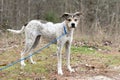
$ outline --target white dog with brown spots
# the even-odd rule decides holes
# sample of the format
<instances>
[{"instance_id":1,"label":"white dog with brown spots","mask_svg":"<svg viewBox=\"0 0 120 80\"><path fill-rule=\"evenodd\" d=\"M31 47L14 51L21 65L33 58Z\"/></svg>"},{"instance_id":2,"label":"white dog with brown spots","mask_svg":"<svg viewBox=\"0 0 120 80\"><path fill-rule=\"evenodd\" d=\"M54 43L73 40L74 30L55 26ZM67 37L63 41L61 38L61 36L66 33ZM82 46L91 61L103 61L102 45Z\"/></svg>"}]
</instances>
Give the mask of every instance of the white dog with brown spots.
<instances>
[{"instance_id":1,"label":"white dog with brown spots","mask_svg":"<svg viewBox=\"0 0 120 80\"><path fill-rule=\"evenodd\" d=\"M58 40L57 41L57 53L58 65L57 69L58 67L58 74L63 75L62 66L62 54L61 54L64 44L65 46L67 58L67 67L70 72L74 72L74 69L71 68L70 63L70 51L71 45L73 38L73 33L75 28L77 27L81 13L79 12L75 12L77 13L64 13L62 16L62 18L66 19L61 23L57 23L55 24L51 22L45 22L41 20L32 20L27 24L23 26L21 30L15 30L9 29L7 30L15 33L20 33L25 32L25 48L21 53L21 59L23 59L25 54L26 53L32 54L33 50L37 45L41 37L45 38L45 40L50 41L58 37L64 33L64 27L66 28L67 34ZM25 66L26 65L24 61L25 60L22 60L21 63L22 66ZM35 64L35 63L32 58L32 55L30 58L31 63Z\"/></svg>"}]
</instances>

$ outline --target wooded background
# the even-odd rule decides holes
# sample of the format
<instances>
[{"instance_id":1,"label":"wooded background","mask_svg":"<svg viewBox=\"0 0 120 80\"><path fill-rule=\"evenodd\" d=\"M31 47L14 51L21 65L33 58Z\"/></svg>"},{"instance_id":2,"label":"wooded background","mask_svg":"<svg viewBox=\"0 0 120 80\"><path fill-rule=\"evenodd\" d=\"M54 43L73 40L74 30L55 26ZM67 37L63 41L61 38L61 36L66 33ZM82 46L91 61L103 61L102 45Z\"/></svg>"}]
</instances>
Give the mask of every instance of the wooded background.
<instances>
[{"instance_id":1,"label":"wooded background","mask_svg":"<svg viewBox=\"0 0 120 80\"><path fill-rule=\"evenodd\" d=\"M82 15L80 19L80 23L76 31L78 33L74 34L81 40L85 40L102 41L104 40L119 44L120 42L120 0L0 0L0 30L3 31L7 29L8 28L16 29L20 29L22 26L24 24L29 21L33 19L40 19L55 22L61 22L60 16L65 12L74 12L78 11L82 12Z\"/></svg>"}]
</instances>

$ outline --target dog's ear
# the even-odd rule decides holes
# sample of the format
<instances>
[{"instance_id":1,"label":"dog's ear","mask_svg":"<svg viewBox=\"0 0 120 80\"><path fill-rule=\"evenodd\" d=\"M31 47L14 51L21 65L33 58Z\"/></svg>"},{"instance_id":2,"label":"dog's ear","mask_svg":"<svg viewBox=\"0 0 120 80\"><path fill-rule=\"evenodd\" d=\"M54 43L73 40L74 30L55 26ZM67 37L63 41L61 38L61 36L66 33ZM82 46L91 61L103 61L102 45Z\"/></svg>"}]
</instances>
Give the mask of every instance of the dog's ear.
<instances>
[{"instance_id":1,"label":"dog's ear","mask_svg":"<svg viewBox=\"0 0 120 80\"><path fill-rule=\"evenodd\" d=\"M75 15L73 16L78 16L79 18L81 14L82 16L82 13L81 12L77 12L73 14Z\"/></svg>"},{"instance_id":2,"label":"dog's ear","mask_svg":"<svg viewBox=\"0 0 120 80\"><path fill-rule=\"evenodd\" d=\"M71 14L66 12L60 17L66 19L70 16L70 15Z\"/></svg>"}]
</instances>

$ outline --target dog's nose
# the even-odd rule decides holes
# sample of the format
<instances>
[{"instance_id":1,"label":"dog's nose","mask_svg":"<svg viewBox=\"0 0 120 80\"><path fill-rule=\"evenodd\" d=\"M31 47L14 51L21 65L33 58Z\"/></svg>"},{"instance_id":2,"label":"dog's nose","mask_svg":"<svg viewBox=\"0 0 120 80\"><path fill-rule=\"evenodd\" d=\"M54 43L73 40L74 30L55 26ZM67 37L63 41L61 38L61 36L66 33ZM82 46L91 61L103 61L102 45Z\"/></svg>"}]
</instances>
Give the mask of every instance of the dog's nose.
<instances>
[{"instance_id":1,"label":"dog's nose","mask_svg":"<svg viewBox=\"0 0 120 80\"><path fill-rule=\"evenodd\" d=\"M72 28L75 28L75 24L73 23L71 24Z\"/></svg>"}]
</instances>

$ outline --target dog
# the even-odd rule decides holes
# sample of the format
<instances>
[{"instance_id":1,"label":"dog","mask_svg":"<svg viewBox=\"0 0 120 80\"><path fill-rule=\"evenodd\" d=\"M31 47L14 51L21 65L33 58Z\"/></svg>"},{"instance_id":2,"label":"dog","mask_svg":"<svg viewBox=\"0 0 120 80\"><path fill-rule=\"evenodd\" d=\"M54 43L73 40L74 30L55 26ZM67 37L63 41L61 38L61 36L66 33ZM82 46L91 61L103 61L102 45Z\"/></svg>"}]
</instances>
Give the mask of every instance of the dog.
<instances>
[{"instance_id":1,"label":"dog","mask_svg":"<svg viewBox=\"0 0 120 80\"><path fill-rule=\"evenodd\" d=\"M67 67L70 72L75 72L75 70L71 68L70 63L70 51L71 45L73 38L73 33L75 28L77 27L81 13L80 12L77 12L73 13L65 13L61 16L64 20L63 22L59 23L48 22L41 20L32 20L23 26L21 30L16 30L8 29L6 30L16 33L20 34L19 33L25 32L25 47L23 51L21 53L21 59L23 59L25 54L26 53L32 54L30 53L32 53L34 48L37 46L39 41L41 37L45 38L45 40L50 41L58 37L64 33L64 27L65 27L67 34L58 40L57 39L56 45L57 43L57 56L58 62L57 66L58 72L59 75L63 75L62 66L62 55L61 53L64 46L65 44L65 48L67 59ZM24 60L21 61L21 66L24 67L26 65L24 61ZM33 61L32 56L30 58L31 63L33 64L37 63Z\"/></svg>"}]
</instances>

